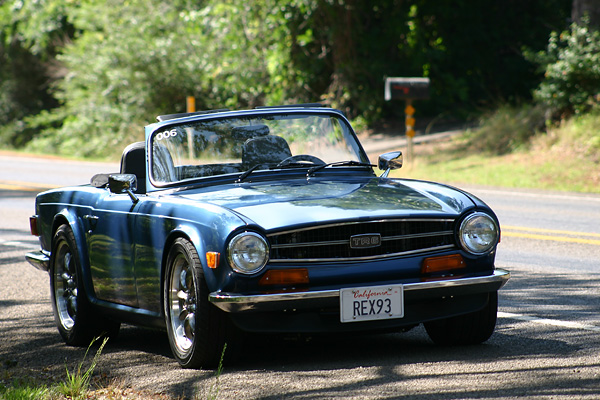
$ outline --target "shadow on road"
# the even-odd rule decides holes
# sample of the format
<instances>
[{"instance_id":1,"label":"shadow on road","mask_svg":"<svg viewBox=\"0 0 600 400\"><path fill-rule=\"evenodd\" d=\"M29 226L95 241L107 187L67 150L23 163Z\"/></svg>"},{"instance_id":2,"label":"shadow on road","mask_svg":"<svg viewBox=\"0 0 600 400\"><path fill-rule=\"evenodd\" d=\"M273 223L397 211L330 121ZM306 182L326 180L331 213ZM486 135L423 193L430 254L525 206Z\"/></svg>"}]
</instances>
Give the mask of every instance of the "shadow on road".
<instances>
[{"instance_id":1,"label":"shadow on road","mask_svg":"<svg viewBox=\"0 0 600 400\"><path fill-rule=\"evenodd\" d=\"M484 399L513 398L536 395L541 398L592 398L600 394L600 335L584 331L503 319L499 320L496 332L488 342L475 346L443 347L433 345L422 327L397 334L305 337L249 336L243 351L236 363L225 365L219 384L220 398L250 399L378 398L438 399L443 398ZM0 297L0 380L6 381L21 375L47 381L63 380L67 366L71 371L83 358L86 349L69 347L63 344L53 322L48 293L21 295L18 289ZM118 339L107 343L97 368L97 374L140 390L166 394L178 399L192 398L215 384L215 371L183 370L172 358L165 333L124 325ZM573 296L582 296L577 287L597 285L599 281L584 276L554 276L546 277L536 276L533 281L515 280L502 291L500 307L506 305L520 312L541 310L542 314L557 307L572 307L574 311L588 313L598 309L598 301L591 292L576 304ZM18 288L27 291L30 276L47 286L46 275L15 273Z\"/></svg>"}]
</instances>

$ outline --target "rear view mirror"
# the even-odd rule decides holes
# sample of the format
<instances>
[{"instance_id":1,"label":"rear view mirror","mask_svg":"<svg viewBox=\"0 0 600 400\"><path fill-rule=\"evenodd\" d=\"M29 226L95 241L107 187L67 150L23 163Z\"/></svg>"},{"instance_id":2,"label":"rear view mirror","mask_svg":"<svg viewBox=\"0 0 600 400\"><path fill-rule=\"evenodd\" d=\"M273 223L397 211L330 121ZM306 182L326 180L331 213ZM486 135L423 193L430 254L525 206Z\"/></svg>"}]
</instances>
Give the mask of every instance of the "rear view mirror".
<instances>
[{"instance_id":1,"label":"rear view mirror","mask_svg":"<svg viewBox=\"0 0 600 400\"><path fill-rule=\"evenodd\" d=\"M403 156L401 151L393 151L395 152L390 152L380 155L378 161L378 169L386 171L380 176L386 178L390 171L401 168L403 164Z\"/></svg>"},{"instance_id":2,"label":"rear view mirror","mask_svg":"<svg viewBox=\"0 0 600 400\"><path fill-rule=\"evenodd\" d=\"M112 193L123 193L128 190L135 190L137 186L137 179L135 175L131 174L113 174L109 176L109 188Z\"/></svg>"},{"instance_id":3,"label":"rear view mirror","mask_svg":"<svg viewBox=\"0 0 600 400\"><path fill-rule=\"evenodd\" d=\"M132 174L111 174L108 179L109 180L108 184L110 192L115 194L128 193L135 205L139 200L133 193L137 188L137 179L136 175Z\"/></svg>"}]
</instances>

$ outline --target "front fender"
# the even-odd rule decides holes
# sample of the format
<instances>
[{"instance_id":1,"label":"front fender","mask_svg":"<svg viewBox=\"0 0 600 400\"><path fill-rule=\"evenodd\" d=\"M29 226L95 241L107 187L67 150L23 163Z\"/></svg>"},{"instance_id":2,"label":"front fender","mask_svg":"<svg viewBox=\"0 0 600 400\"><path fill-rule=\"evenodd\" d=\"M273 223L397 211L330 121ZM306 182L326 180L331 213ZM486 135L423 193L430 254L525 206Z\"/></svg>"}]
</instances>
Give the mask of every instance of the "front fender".
<instances>
[{"instance_id":1,"label":"front fender","mask_svg":"<svg viewBox=\"0 0 600 400\"><path fill-rule=\"evenodd\" d=\"M165 279L169 251L176 239L182 237L190 241L197 251L208 288L214 291L218 288L223 277L222 271L208 268L206 258L206 251L214 251L223 254L225 241L231 232L247 224L239 216L227 209L213 205L187 201L178 197L162 196L144 198L136 208L136 226L141 227L135 231L135 264L139 306L163 314L162 309Z\"/></svg>"},{"instance_id":2,"label":"front fender","mask_svg":"<svg viewBox=\"0 0 600 400\"><path fill-rule=\"evenodd\" d=\"M68 224L74 235L80 269L77 273L81 276L86 294L88 299L91 303L96 303L97 299L95 294L90 270L89 257L87 246L86 229L82 220L73 212L67 208L63 208L54 216L51 233L51 249L54 250L54 235L60 226L64 224Z\"/></svg>"},{"instance_id":3,"label":"front fender","mask_svg":"<svg viewBox=\"0 0 600 400\"><path fill-rule=\"evenodd\" d=\"M220 266L217 270L209 268L206 257L207 251L212 251L220 253L221 257L225 257L224 248L227 238L239 227L227 227L227 229L215 230L208 230L204 226L201 233L199 227L189 224L180 224L168 236L163 254L162 281L164 285L165 280L164 277L166 268L166 264L169 250L173 242L179 237L183 237L190 241L198 254L205 280L209 290L217 290L221 285L224 278L223 274L218 273L223 269L223 258L221 258Z\"/></svg>"}]
</instances>

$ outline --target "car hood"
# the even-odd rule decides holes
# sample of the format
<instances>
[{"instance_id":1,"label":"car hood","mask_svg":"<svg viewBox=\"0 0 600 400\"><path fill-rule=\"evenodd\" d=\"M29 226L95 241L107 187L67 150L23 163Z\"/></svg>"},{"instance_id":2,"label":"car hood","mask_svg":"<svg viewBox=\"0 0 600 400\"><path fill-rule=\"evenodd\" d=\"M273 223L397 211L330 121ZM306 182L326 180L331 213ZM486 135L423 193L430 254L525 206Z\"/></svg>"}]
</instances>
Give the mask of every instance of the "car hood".
<instances>
[{"instance_id":1,"label":"car hood","mask_svg":"<svg viewBox=\"0 0 600 400\"><path fill-rule=\"evenodd\" d=\"M466 209L475 206L474 200L461 191L442 185L429 182L366 177L362 179L306 179L244 183L208 188L187 190L176 195L187 199L214 204L231 210L267 230L272 230L285 227L332 221L424 216L431 217L455 217Z\"/></svg>"}]
</instances>

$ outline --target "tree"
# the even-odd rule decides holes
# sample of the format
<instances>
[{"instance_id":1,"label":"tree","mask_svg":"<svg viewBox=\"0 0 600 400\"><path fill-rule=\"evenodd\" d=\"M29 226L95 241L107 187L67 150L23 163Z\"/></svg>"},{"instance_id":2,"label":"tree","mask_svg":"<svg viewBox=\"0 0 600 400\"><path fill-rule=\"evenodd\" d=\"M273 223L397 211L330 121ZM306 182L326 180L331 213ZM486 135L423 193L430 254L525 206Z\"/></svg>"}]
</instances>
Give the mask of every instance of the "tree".
<instances>
[{"instance_id":1,"label":"tree","mask_svg":"<svg viewBox=\"0 0 600 400\"><path fill-rule=\"evenodd\" d=\"M432 98L419 110L430 113L470 113L503 100L516 100L528 96L540 79L531 63L521 55L522 45L538 50L545 46L550 29L561 29L572 0L492 0L484 3L464 0L449 3L436 0L244 0L162 1L140 0L41 0L29 3L15 0L0 4L2 34L18 39L20 46L35 56L37 49L47 49L39 55L45 74L43 79L58 78L52 86L51 98L59 107L45 105L31 112L35 117L13 114L9 118L37 135L31 149L82 155L102 155L141 137L141 128L159 114L184 111L186 95L196 95L198 109L239 108L288 103L319 101L343 110L352 118L360 116L369 122L396 111L383 100L384 76L428 76L432 82ZM0 74L14 85L13 93L22 93L22 84L2 64ZM27 11L14 25L11 8L23 5Z\"/></svg>"},{"instance_id":2,"label":"tree","mask_svg":"<svg viewBox=\"0 0 600 400\"><path fill-rule=\"evenodd\" d=\"M586 15L580 22L571 24L570 29L559 34L555 32L551 34L546 51L535 54L531 58L540 64L544 72L544 78L535 93L536 100L546 106L553 115L560 117L565 117L575 113L582 113L600 105L600 31L589 28Z\"/></svg>"},{"instance_id":3,"label":"tree","mask_svg":"<svg viewBox=\"0 0 600 400\"><path fill-rule=\"evenodd\" d=\"M583 18L587 15L589 26L597 28L600 27L600 3L596 0L573 0L571 15L571 18L574 23L581 23Z\"/></svg>"},{"instance_id":4,"label":"tree","mask_svg":"<svg viewBox=\"0 0 600 400\"><path fill-rule=\"evenodd\" d=\"M26 128L22 121L26 117L54 107L58 105L50 90L51 82L62 77L61 71L53 61L57 51L61 44L68 40L74 33L66 18L67 0L19 1L15 0L0 2L0 138L5 145L22 146L32 138L35 132ZM76 6L77 2L71 1L70 7Z\"/></svg>"}]
</instances>

